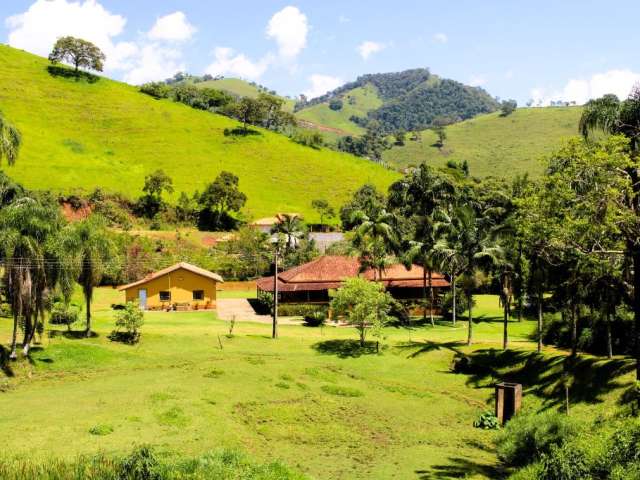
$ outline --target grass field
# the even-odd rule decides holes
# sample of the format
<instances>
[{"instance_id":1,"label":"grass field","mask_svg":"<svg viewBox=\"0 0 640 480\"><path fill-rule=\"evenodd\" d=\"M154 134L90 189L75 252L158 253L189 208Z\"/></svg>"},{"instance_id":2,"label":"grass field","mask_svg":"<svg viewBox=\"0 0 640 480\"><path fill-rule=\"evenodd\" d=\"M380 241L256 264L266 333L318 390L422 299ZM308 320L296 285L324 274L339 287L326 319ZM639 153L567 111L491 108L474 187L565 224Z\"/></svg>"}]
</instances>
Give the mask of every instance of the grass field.
<instances>
[{"instance_id":1,"label":"grass field","mask_svg":"<svg viewBox=\"0 0 640 480\"><path fill-rule=\"evenodd\" d=\"M426 162L434 166L443 166L450 160L458 162L465 160L469 163L472 175L481 177L490 175L508 177L526 173L537 177L544 169L542 159L559 146L564 138L578 135L578 122L582 109L578 107L551 107L547 108L519 108L510 116L502 117L497 113L489 114L446 127L447 139L444 147L440 150L436 145L436 135L430 130L423 131L419 141L407 141L403 147L395 147L385 152L383 157L385 161L396 167L401 168Z\"/></svg>"},{"instance_id":2,"label":"grass field","mask_svg":"<svg viewBox=\"0 0 640 480\"><path fill-rule=\"evenodd\" d=\"M205 81L194 84L200 88L213 88L225 91L234 95L245 97L256 98L261 92L258 87L244 80L236 78L224 78L222 79ZM288 111L292 111L295 104L294 100L283 97L281 97L285 102L284 110Z\"/></svg>"},{"instance_id":3,"label":"grass field","mask_svg":"<svg viewBox=\"0 0 640 480\"><path fill-rule=\"evenodd\" d=\"M471 350L461 345L466 331L464 321L454 328L446 322L436 327L386 328L383 351L377 355L371 346L363 351L355 346L355 332L350 328L282 326L279 341L269 339L270 326L237 321L233 336L227 336L229 326L209 312L179 313L147 313L141 343L133 347L111 342L106 338L114 322L108 307L122 295L113 289L100 289L95 300L97 338L77 339L55 330L34 350L32 363L7 364L0 378L0 430L4 433L2 454L12 456L33 452L70 458L82 452L128 453L132 445L151 444L161 449L193 455L221 447L240 448L261 461L276 458L316 479L369 479L496 478L498 471L492 447L493 433L472 428L472 423L480 413L491 408L492 386L501 373L497 371L488 378L450 373L451 360L457 350L498 357L504 368L526 375L533 358L547 370L526 380L525 407L540 408L556 396L550 383L548 391L539 387L542 380L557 373L557 360L565 355L550 349L543 358L532 353L529 338L534 322L511 323L514 352L503 358L498 349L501 337L500 310L495 297L479 296L475 346ZM630 377L609 374L616 387L600 391L595 381L588 384L593 395L574 406L575 415L592 415L615 406L615 401ZM4 344L9 339L10 320L0 318L0 341Z\"/></svg>"},{"instance_id":4,"label":"grass field","mask_svg":"<svg viewBox=\"0 0 640 480\"><path fill-rule=\"evenodd\" d=\"M173 178L176 198L182 190L188 193L200 190L222 170L229 170L240 177L240 188L249 198L243 213L250 218L268 216L280 211L299 211L310 221L318 220L310 205L313 198L327 198L337 207L365 182L373 182L384 189L396 177L394 173L363 159L325 149L317 150L296 144L284 136L266 131L247 136L223 136L224 129L237 127L238 123L228 118L197 110L166 100L157 101L128 85L103 78L94 83L48 74L47 60L0 44L0 106L5 116L19 128L23 136L23 146L16 166L7 169L9 175L31 188L66 192L89 191L96 187L134 197L140 195L145 175L160 167Z\"/></svg>"},{"instance_id":5,"label":"grass field","mask_svg":"<svg viewBox=\"0 0 640 480\"><path fill-rule=\"evenodd\" d=\"M350 120L350 116L366 117L368 112L380 107L383 102L378 96L376 88L370 84L363 87L359 87L350 91L342 97L343 103L342 109L335 111L329 108L329 104L325 103L317 104L299 111L295 114L299 118L311 122L317 125L322 125L341 130L348 134L359 135L364 133L364 129Z\"/></svg>"}]
</instances>

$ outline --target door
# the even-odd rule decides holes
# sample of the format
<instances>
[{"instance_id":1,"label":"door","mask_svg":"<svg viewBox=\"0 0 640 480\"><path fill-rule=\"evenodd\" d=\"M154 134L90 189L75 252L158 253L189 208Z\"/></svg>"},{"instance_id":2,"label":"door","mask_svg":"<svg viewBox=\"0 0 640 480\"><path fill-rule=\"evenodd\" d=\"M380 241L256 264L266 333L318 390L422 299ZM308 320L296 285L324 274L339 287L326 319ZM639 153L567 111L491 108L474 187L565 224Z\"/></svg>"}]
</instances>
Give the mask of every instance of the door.
<instances>
[{"instance_id":1,"label":"door","mask_svg":"<svg viewBox=\"0 0 640 480\"><path fill-rule=\"evenodd\" d=\"M144 310L146 310L147 304L147 289L140 289L138 290L139 302L139 307Z\"/></svg>"}]
</instances>

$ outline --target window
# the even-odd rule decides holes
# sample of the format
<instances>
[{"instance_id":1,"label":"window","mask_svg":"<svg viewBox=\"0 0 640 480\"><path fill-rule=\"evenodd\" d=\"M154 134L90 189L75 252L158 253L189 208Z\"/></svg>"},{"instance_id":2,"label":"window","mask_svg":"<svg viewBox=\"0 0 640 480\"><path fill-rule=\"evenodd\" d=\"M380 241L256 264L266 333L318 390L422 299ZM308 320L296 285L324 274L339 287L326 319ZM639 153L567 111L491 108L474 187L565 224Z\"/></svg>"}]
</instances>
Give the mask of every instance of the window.
<instances>
[{"instance_id":1,"label":"window","mask_svg":"<svg viewBox=\"0 0 640 480\"><path fill-rule=\"evenodd\" d=\"M202 290L194 290L193 293L193 300L204 300L204 291Z\"/></svg>"},{"instance_id":2,"label":"window","mask_svg":"<svg viewBox=\"0 0 640 480\"><path fill-rule=\"evenodd\" d=\"M159 294L160 301L171 301L171 293L168 291L160 291Z\"/></svg>"}]
</instances>

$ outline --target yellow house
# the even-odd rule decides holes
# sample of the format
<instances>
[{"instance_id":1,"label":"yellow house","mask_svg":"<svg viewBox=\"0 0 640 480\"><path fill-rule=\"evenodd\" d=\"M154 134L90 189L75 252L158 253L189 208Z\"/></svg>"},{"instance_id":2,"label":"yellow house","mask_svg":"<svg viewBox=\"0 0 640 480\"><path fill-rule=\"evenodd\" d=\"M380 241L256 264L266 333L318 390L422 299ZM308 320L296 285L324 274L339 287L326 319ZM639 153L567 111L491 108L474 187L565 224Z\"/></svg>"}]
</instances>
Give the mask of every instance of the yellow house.
<instances>
[{"instance_id":1,"label":"yellow house","mask_svg":"<svg viewBox=\"0 0 640 480\"><path fill-rule=\"evenodd\" d=\"M150 274L141 280L119 287L120 292L124 290L127 302L138 302L141 308L150 310L165 309L187 310L192 309L212 309L216 307L216 298L217 284L223 282L222 276L185 262L181 262L167 268Z\"/></svg>"}]
</instances>

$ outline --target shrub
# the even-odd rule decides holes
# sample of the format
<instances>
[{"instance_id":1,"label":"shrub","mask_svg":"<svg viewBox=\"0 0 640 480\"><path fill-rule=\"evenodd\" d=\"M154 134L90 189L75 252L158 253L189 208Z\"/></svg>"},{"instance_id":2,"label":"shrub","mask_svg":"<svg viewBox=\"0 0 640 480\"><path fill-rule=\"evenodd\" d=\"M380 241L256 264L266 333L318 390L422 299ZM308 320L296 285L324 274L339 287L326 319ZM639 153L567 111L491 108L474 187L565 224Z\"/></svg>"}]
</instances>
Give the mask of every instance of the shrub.
<instances>
[{"instance_id":1,"label":"shrub","mask_svg":"<svg viewBox=\"0 0 640 480\"><path fill-rule=\"evenodd\" d=\"M308 326L313 327L317 327L322 325L325 323L327 316L324 310L317 310L304 315L304 323Z\"/></svg>"},{"instance_id":2,"label":"shrub","mask_svg":"<svg viewBox=\"0 0 640 480\"><path fill-rule=\"evenodd\" d=\"M491 412L483 412L480 416L473 424L474 427L486 430L494 430L499 429L500 425L497 417Z\"/></svg>"},{"instance_id":3,"label":"shrub","mask_svg":"<svg viewBox=\"0 0 640 480\"><path fill-rule=\"evenodd\" d=\"M337 98L338 99L332 99L329 103L329 108L334 111L338 111L342 109L343 107L343 102L341 99Z\"/></svg>"},{"instance_id":4,"label":"shrub","mask_svg":"<svg viewBox=\"0 0 640 480\"><path fill-rule=\"evenodd\" d=\"M358 389L347 387L335 385L323 385L320 389L324 392L333 395L345 397L360 397L364 395L364 393Z\"/></svg>"},{"instance_id":5,"label":"shrub","mask_svg":"<svg viewBox=\"0 0 640 480\"><path fill-rule=\"evenodd\" d=\"M321 133L311 130L298 129L292 134L291 139L295 142L299 144L304 145L316 149L320 148L324 143L324 138Z\"/></svg>"},{"instance_id":6,"label":"shrub","mask_svg":"<svg viewBox=\"0 0 640 480\"><path fill-rule=\"evenodd\" d=\"M116 318L116 330L111 333L110 337L112 340L121 341L125 343L134 344L138 342L140 337L140 333L139 330L144 323L144 312L133 302L127 302L124 310L117 311Z\"/></svg>"},{"instance_id":7,"label":"shrub","mask_svg":"<svg viewBox=\"0 0 640 480\"><path fill-rule=\"evenodd\" d=\"M171 88L163 82L153 82L144 84L140 87L140 91L157 99L168 98L171 92Z\"/></svg>"},{"instance_id":8,"label":"shrub","mask_svg":"<svg viewBox=\"0 0 640 480\"><path fill-rule=\"evenodd\" d=\"M580 428L576 421L560 413L550 411L540 414L520 414L509 421L496 441L498 456L502 462L509 466L523 466L538 460L545 454L549 454L553 446L561 445L568 439L577 434Z\"/></svg>"},{"instance_id":9,"label":"shrub","mask_svg":"<svg viewBox=\"0 0 640 480\"><path fill-rule=\"evenodd\" d=\"M8 303L4 302L0 303L0 317L10 317L12 316L12 312L11 305Z\"/></svg>"},{"instance_id":10,"label":"shrub","mask_svg":"<svg viewBox=\"0 0 640 480\"><path fill-rule=\"evenodd\" d=\"M442 303L441 307L444 318L451 320L453 317L453 294L449 291L442 297ZM456 295L456 317L459 319L468 309L469 304L469 300L466 295L463 295L458 291ZM475 307L475 299L473 302Z\"/></svg>"},{"instance_id":11,"label":"shrub","mask_svg":"<svg viewBox=\"0 0 640 480\"><path fill-rule=\"evenodd\" d=\"M542 456L541 468L539 473L541 478L548 480L590 480L593 478L590 472L590 460L587 452L575 445L566 443L559 445L551 445L550 452Z\"/></svg>"},{"instance_id":12,"label":"shrub","mask_svg":"<svg viewBox=\"0 0 640 480\"><path fill-rule=\"evenodd\" d=\"M96 425L90 428L89 431L90 434L98 436L103 436L111 434L114 430L112 426L110 425L106 425L102 424L104 425Z\"/></svg>"},{"instance_id":13,"label":"shrub","mask_svg":"<svg viewBox=\"0 0 640 480\"><path fill-rule=\"evenodd\" d=\"M50 323L56 325L66 325L70 329L71 325L79 320L80 307L74 304L68 305L63 302L55 302L52 308L50 316Z\"/></svg>"}]
</instances>

